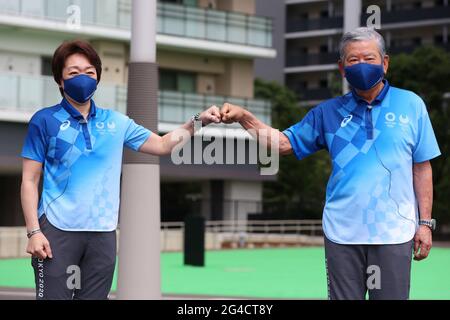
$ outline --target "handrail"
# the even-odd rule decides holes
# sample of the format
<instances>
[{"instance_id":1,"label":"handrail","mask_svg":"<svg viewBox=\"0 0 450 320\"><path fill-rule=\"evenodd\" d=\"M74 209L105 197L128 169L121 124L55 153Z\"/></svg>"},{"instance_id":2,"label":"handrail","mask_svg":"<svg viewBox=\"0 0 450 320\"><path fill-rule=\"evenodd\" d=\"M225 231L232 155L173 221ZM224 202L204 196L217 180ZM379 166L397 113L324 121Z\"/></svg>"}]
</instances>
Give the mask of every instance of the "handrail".
<instances>
[{"instance_id":1,"label":"handrail","mask_svg":"<svg viewBox=\"0 0 450 320\"><path fill-rule=\"evenodd\" d=\"M61 99L61 97L56 84L52 76L23 74L17 73L4 73L0 75L0 85L3 89L0 93L0 110L9 110L18 111L35 112L41 108L59 103ZM202 108L206 108L213 104L220 105L224 102L228 101L236 104L242 105L255 114L265 122L270 124L271 120L271 105L270 101L266 100L243 98L229 97L218 95L210 95L194 93L184 93L175 91L163 90L158 91L159 122L170 123L184 123L194 112ZM98 88L94 98L93 98L97 105L104 108L110 108L125 113L126 111L127 87L124 85L119 85L102 83Z\"/></svg>"},{"instance_id":2,"label":"handrail","mask_svg":"<svg viewBox=\"0 0 450 320\"><path fill-rule=\"evenodd\" d=\"M237 12L224 11L208 8L194 7L177 4L158 2L157 7L157 34L162 34L245 45L267 48L272 47L272 37L273 23L272 18ZM97 1L83 2L83 5L79 6L81 11L80 18L82 25L110 28L115 28L119 30L131 30L131 0L108 0L107 4ZM44 0L40 2L17 0L13 2L4 3L0 7L0 13L30 18L60 22L66 21L70 16L67 12L67 4L59 0ZM105 5L108 10L103 10Z\"/></svg>"},{"instance_id":3,"label":"handrail","mask_svg":"<svg viewBox=\"0 0 450 320\"><path fill-rule=\"evenodd\" d=\"M275 244L286 243L290 245L294 244L320 245L322 228L321 224L321 220L279 220L239 221L228 220L224 221L206 221L206 228L205 247L209 250L219 250L230 246L235 247L241 247L245 244L251 245L266 244ZM0 258L8 258L29 257L24 249L27 242L25 226L19 227L0 227ZM161 251L183 251L183 245L184 222L177 221L175 222L161 222ZM120 227L117 234L120 238Z\"/></svg>"},{"instance_id":4,"label":"handrail","mask_svg":"<svg viewBox=\"0 0 450 320\"><path fill-rule=\"evenodd\" d=\"M299 233L303 231L309 231L313 232L322 230L322 220L316 219L306 219L302 220L231 220L209 221L205 221L205 228L207 232L224 233L243 233L262 232L266 234L269 233L285 233L292 232ZM184 222L161 222L161 229L184 229Z\"/></svg>"}]
</instances>

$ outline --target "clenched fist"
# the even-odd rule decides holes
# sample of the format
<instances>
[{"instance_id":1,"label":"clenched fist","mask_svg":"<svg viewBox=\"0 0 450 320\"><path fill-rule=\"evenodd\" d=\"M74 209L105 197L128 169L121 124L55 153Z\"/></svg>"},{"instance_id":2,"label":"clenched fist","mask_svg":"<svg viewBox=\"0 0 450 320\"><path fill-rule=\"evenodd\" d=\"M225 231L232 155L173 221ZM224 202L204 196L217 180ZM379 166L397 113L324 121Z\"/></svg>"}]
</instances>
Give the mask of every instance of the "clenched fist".
<instances>
[{"instance_id":1,"label":"clenched fist","mask_svg":"<svg viewBox=\"0 0 450 320\"><path fill-rule=\"evenodd\" d=\"M228 103L224 103L224 104L220 111L221 117L222 122L228 124L241 121L245 115L245 109L239 106Z\"/></svg>"},{"instance_id":2,"label":"clenched fist","mask_svg":"<svg viewBox=\"0 0 450 320\"><path fill-rule=\"evenodd\" d=\"M220 123L221 119L221 115L218 107L214 105L202 112L199 116L200 120L201 120L203 125L205 126L211 123Z\"/></svg>"},{"instance_id":3,"label":"clenched fist","mask_svg":"<svg viewBox=\"0 0 450 320\"><path fill-rule=\"evenodd\" d=\"M53 257L49 241L47 239L42 233L40 233L33 235L28 241L28 243L26 251L34 257L36 257L40 259L52 258Z\"/></svg>"}]
</instances>

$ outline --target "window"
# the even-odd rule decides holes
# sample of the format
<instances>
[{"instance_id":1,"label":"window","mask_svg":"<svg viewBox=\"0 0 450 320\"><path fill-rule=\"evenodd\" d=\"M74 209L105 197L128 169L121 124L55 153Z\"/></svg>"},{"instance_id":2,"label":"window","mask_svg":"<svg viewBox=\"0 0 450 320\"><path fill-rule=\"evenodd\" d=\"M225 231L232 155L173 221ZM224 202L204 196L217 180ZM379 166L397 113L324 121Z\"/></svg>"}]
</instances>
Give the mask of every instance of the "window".
<instances>
[{"instance_id":1,"label":"window","mask_svg":"<svg viewBox=\"0 0 450 320\"><path fill-rule=\"evenodd\" d=\"M194 73L177 71L164 69L160 69L159 78L159 85L161 90L180 91L178 92L195 93L196 91L196 74Z\"/></svg>"},{"instance_id":2,"label":"window","mask_svg":"<svg viewBox=\"0 0 450 320\"><path fill-rule=\"evenodd\" d=\"M412 40L413 44L416 45L420 46L422 42L422 39L419 37L414 37Z\"/></svg>"},{"instance_id":3,"label":"window","mask_svg":"<svg viewBox=\"0 0 450 320\"><path fill-rule=\"evenodd\" d=\"M41 57L41 75L46 76L52 76L52 64L51 66L52 58L50 57Z\"/></svg>"},{"instance_id":4,"label":"window","mask_svg":"<svg viewBox=\"0 0 450 320\"><path fill-rule=\"evenodd\" d=\"M443 36L441 35L435 35L434 38L434 44L442 44L443 42Z\"/></svg>"},{"instance_id":5,"label":"window","mask_svg":"<svg viewBox=\"0 0 450 320\"><path fill-rule=\"evenodd\" d=\"M183 3L183 4L187 6L196 7L197 5L197 0L184 0ZM209 3L209 7L211 7L211 5L213 4Z\"/></svg>"},{"instance_id":6,"label":"window","mask_svg":"<svg viewBox=\"0 0 450 320\"><path fill-rule=\"evenodd\" d=\"M167 90L176 91L177 89L176 73L174 72L160 70L159 82L159 86L161 90Z\"/></svg>"},{"instance_id":7,"label":"window","mask_svg":"<svg viewBox=\"0 0 450 320\"><path fill-rule=\"evenodd\" d=\"M161 2L166 3L181 4L183 3L183 0L160 0Z\"/></svg>"},{"instance_id":8,"label":"window","mask_svg":"<svg viewBox=\"0 0 450 320\"><path fill-rule=\"evenodd\" d=\"M299 86L300 88L304 88L304 89L308 88L308 82L306 81L299 81Z\"/></svg>"},{"instance_id":9,"label":"window","mask_svg":"<svg viewBox=\"0 0 450 320\"><path fill-rule=\"evenodd\" d=\"M320 13L320 17L323 18L328 18L329 16L329 11L327 10L322 10Z\"/></svg>"},{"instance_id":10,"label":"window","mask_svg":"<svg viewBox=\"0 0 450 320\"><path fill-rule=\"evenodd\" d=\"M196 7L197 5L197 0L159 0L162 2L168 3L179 4L183 5Z\"/></svg>"}]
</instances>

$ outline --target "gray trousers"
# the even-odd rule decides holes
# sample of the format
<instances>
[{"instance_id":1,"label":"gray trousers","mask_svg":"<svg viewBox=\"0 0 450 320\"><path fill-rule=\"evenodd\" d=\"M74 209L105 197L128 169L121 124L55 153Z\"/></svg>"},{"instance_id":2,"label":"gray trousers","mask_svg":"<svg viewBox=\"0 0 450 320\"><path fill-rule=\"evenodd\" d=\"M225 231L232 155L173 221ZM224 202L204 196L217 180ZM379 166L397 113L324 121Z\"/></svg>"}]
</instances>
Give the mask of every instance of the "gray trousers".
<instances>
[{"instance_id":1,"label":"gray trousers","mask_svg":"<svg viewBox=\"0 0 450 320\"><path fill-rule=\"evenodd\" d=\"M328 289L328 298L331 300L364 300L368 291L369 300L405 300L409 299L411 262L413 246L413 240L402 244L374 245L346 245L334 243L325 237L325 249Z\"/></svg>"},{"instance_id":2,"label":"gray trousers","mask_svg":"<svg viewBox=\"0 0 450 320\"><path fill-rule=\"evenodd\" d=\"M32 258L32 265L35 273L36 299L41 300L49 300L89 299L102 300L107 299L112 283L116 258L116 232L87 232L63 231L53 226L43 215L39 220L41 230L50 243L53 257L42 260L35 257Z\"/></svg>"}]
</instances>

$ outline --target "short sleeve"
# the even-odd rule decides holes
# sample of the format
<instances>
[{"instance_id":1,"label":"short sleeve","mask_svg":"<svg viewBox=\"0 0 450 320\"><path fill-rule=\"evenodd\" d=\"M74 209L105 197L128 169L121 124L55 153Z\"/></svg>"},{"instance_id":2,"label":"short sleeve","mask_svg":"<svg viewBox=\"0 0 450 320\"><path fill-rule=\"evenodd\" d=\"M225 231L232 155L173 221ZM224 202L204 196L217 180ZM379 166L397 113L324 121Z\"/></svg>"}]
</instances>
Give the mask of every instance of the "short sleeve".
<instances>
[{"instance_id":1,"label":"short sleeve","mask_svg":"<svg viewBox=\"0 0 450 320\"><path fill-rule=\"evenodd\" d=\"M27 133L21 154L21 157L37 161L41 163L44 163L46 155L48 142L47 140L47 136L45 132L45 124L44 119L37 114L35 114L29 122L28 127Z\"/></svg>"},{"instance_id":2,"label":"short sleeve","mask_svg":"<svg viewBox=\"0 0 450 320\"><path fill-rule=\"evenodd\" d=\"M434 158L441 154L427 110L425 105L422 99L420 99L419 106L419 113L417 125L417 130L416 139L413 152L413 159L414 163L424 162Z\"/></svg>"},{"instance_id":3,"label":"short sleeve","mask_svg":"<svg viewBox=\"0 0 450 320\"><path fill-rule=\"evenodd\" d=\"M128 118L128 123L127 128L125 133L124 144L127 147L135 151L138 151L142 144L147 140L151 133L151 131L147 129L140 125L136 124L134 120Z\"/></svg>"},{"instance_id":4,"label":"short sleeve","mask_svg":"<svg viewBox=\"0 0 450 320\"><path fill-rule=\"evenodd\" d=\"M323 120L321 108L317 107L308 112L306 116L301 121L285 130L283 132L289 140L293 149L295 156L300 160L324 148L325 146L323 134Z\"/></svg>"}]
</instances>

